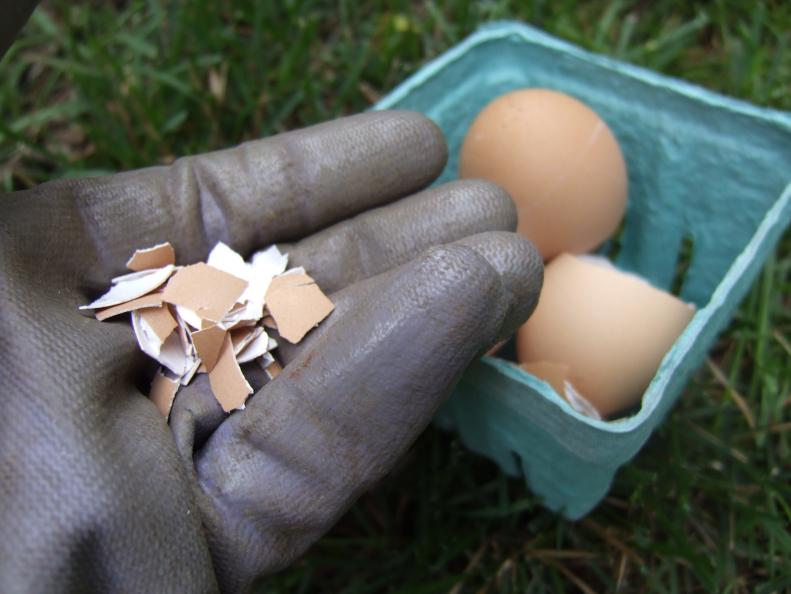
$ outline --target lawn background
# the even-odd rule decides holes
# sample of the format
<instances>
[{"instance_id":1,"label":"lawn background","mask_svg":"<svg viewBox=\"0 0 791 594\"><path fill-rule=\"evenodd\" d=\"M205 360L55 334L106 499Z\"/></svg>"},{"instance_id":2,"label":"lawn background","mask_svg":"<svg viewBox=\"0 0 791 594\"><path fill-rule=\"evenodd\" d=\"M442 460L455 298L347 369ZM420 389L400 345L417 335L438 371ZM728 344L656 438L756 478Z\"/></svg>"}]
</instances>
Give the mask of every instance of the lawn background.
<instances>
[{"instance_id":1,"label":"lawn background","mask_svg":"<svg viewBox=\"0 0 791 594\"><path fill-rule=\"evenodd\" d=\"M484 21L518 18L586 48L639 64L765 106L791 110L791 3L728 1L541 1L351 2L83 1L56 0L40 6L0 66L0 185L5 190L22 189L53 178L101 173L172 161L178 155L202 152L365 109L428 60L454 45ZM543 509L521 481L505 478L493 464L464 450L452 435L430 428L391 475L294 566L261 584L261 592L700 592L779 592L791 590L791 297L791 234L787 233L732 322L670 416L637 457L618 474L609 497L588 517L573 524Z\"/></svg>"}]
</instances>

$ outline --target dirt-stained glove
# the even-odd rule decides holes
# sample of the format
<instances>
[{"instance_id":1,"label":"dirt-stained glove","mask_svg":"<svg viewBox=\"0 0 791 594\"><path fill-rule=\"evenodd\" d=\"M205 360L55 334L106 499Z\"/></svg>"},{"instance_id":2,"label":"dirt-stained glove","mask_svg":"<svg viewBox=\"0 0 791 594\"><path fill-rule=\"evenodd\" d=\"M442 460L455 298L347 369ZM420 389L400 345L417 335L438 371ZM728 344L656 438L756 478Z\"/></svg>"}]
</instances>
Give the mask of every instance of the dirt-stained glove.
<instances>
[{"instance_id":1,"label":"dirt-stained glove","mask_svg":"<svg viewBox=\"0 0 791 594\"><path fill-rule=\"evenodd\" d=\"M424 428L469 363L526 319L535 306L542 279L542 262L531 244L510 232L516 225L514 205L501 189L481 181L457 182L422 191L441 171L448 153L440 131L426 118L410 112L378 112L348 118L206 155L184 158L171 165L100 178L61 181L1 197L0 238L0 375L3 391L0 436L0 582L1 592L190 592L247 590L255 577L285 566L325 532L365 489L382 477ZM138 349L128 322L98 323L76 309L103 291L134 249L168 240L175 246L181 264L203 259L218 239L244 254L275 242L311 274L336 303L336 310L297 347L279 349L287 364L282 374L256 391L243 410L223 415L203 376L178 393L169 426L145 394L153 367Z\"/></svg>"}]
</instances>

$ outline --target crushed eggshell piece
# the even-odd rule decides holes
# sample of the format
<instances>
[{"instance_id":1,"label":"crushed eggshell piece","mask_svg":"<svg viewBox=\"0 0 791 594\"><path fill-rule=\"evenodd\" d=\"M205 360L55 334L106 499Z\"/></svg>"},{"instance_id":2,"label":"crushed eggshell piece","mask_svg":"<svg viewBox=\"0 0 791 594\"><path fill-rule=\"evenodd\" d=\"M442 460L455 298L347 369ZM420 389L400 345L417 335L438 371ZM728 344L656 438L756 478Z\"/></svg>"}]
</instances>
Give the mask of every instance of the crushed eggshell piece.
<instances>
[{"instance_id":1,"label":"crushed eggshell piece","mask_svg":"<svg viewBox=\"0 0 791 594\"><path fill-rule=\"evenodd\" d=\"M165 342L162 346L158 357L155 357L161 364L169 369L180 378L189 372L193 364L194 358L185 353L181 342L178 337L178 333L173 333Z\"/></svg>"},{"instance_id":2,"label":"crushed eggshell piece","mask_svg":"<svg viewBox=\"0 0 791 594\"><path fill-rule=\"evenodd\" d=\"M165 375L160 368L155 375L151 385L149 397L157 407L163 416L167 419L170 413L175 397L177 391L180 385L178 379L173 379Z\"/></svg>"},{"instance_id":3,"label":"crushed eggshell piece","mask_svg":"<svg viewBox=\"0 0 791 594\"><path fill-rule=\"evenodd\" d=\"M234 352L238 359L239 353L247 347L249 343L256 339L259 335L265 331L260 327L241 327L231 331L231 336Z\"/></svg>"},{"instance_id":4,"label":"crushed eggshell piece","mask_svg":"<svg viewBox=\"0 0 791 594\"><path fill-rule=\"evenodd\" d=\"M246 318L247 309L247 305L243 303L241 304L237 302L218 324L225 329L228 330L237 326L244 325L250 325L248 322L255 324L255 321ZM245 292L240 299L244 299Z\"/></svg>"},{"instance_id":5,"label":"crushed eggshell piece","mask_svg":"<svg viewBox=\"0 0 791 594\"><path fill-rule=\"evenodd\" d=\"M95 311L95 316L98 321L102 321L109 318L138 309L149 307L157 307L162 305L162 293L150 293L141 297L110 307Z\"/></svg>"},{"instance_id":6,"label":"crushed eggshell piece","mask_svg":"<svg viewBox=\"0 0 791 594\"><path fill-rule=\"evenodd\" d=\"M167 339L178 324L167 306L141 308L137 311L142 319L148 325L159 340L161 345Z\"/></svg>"},{"instance_id":7,"label":"crushed eggshell piece","mask_svg":"<svg viewBox=\"0 0 791 594\"><path fill-rule=\"evenodd\" d=\"M199 358L201 359L207 372L213 369L219 356L226 334L225 330L218 326L214 325L202 330L192 333L191 337Z\"/></svg>"},{"instance_id":8,"label":"crushed eggshell piece","mask_svg":"<svg viewBox=\"0 0 791 594\"><path fill-rule=\"evenodd\" d=\"M248 286L238 301L241 307L235 307L229 312L221 323L224 328L229 329L235 326L257 321L261 319L266 291L272 279L286 270L288 259L287 254L282 254L275 245L254 254L250 264L246 263L240 255L220 241L211 252L207 261L208 264L244 280L248 281Z\"/></svg>"},{"instance_id":9,"label":"crushed eggshell piece","mask_svg":"<svg viewBox=\"0 0 791 594\"><path fill-rule=\"evenodd\" d=\"M255 274L259 276L272 278L285 272L288 264L288 254L282 254L275 244L266 249L255 253L252 258L251 266Z\"/></svg>"},{"instance_id":10,"label":"crushed eggshell piece","mask_svg":"<svg viewBox=\"0 0 791 594\"><path fill-rule=\"evenodd\" d=\"M124 303L143 296L155 290L167 281L170 277L175 267L171 264L161 268L148 271L142 274L136 273L137 277L126 280L121 280L115 284L103 295L90 304L78 307L81 309L102 309Z\"/></svg>"},{"instance_id":11,"label":"crushed eggshell piece","mask_svg":"<svg viewBox=\"0 0 791 594\"><path fill-rule=\"evenodd\" d=\"M153 358L158 358L161 344L151 329L144 325L138 311L136 310L131 312L131 320L133 329L139 346L142 351Z\"/></svg>"},{"instance_id":12,"label":"crushed eggshell piece","mask_svg":"<svg viewBox=\"0 0 791 594\"><path fill-rule=\"evenodd\" d=\"M111 278L111 285L115 285L124 282L136 281L136 280L148 277L151 274L160 269L150 269L141 271L128 273ZM173 266L173 272L179 268L177 266Z\"/></svg>"},{"instance_id":13,"label":"crushed eggshell piece","mask_svg":"<svg viewBox=\"0 0 791 594\"><path fill-rule=\"evenodd\" d=\"M226 334L218 359L214 367L208 374L210 385L215 397L225 412L243 408L247 397L254 391L246 380L233 353L233 347L230 335Z\"/></svg>"},{"instance_id":14,"label":"crushed eggshell piece","mask_svg":"<svg viewBox=\"0 0 791 594\"><path fill-rule=\"evenodd\" d=\"M203 362L199 358L195 358L182 377L180 381L181 385L185 386L189 384L194 376L198 371Z\"/></svg>"},{"instance_id":15,"label":"crushed eggshell piece","mask_svg":"<svg viewBox=\"0 0 791 594\"><path fill-rule=\"evenodd\" d=\"M126 263L127 268L134 271L139 271L156 268L160 268L170 264L175 264L175 250L169 242L165 242L148 248L136 250L132 257Z\"/></svg>"},{"instance_id":16,"label":"crushed eggshell piece","mask_svg":"<svg viewBox=\"0 0 791 594\"><path fill-rule=\"evenodd\" d=\"M245 318L258 320L262 317L266 293L271 282L276 276L285 273L288 261L288 254L282 254L276 246L272 245L268 249L260 251L253 255L251 266L251 283L245 295L248 299Z\"/></svg>"},{"instance_id":17,"label":"crushed eggshell piece","mask_svg":"<svg viewBox=\"0 0 791 594\"><path fill-rule=\"evenodd\" d=\"M330 314L334 306L311 277L304 273L287 273L272 279L266 294L266 305L277 326L278 331L281 336L293 344L299 343L307 333Z\"/></svg>"},{"instance_id":18,"label":"crushed eggshell piece","mask_svg":"<svg viewBox=\"0 0 791 594\"><path fill-rule=\"evenodd\" d=\"M141 315L141 310L132 311L132 325L139 345L142 351L162 364L179 377L183 376L192 364L192 358L185 350L178 332L172 332L163 343L157 334Z\"/></svg>"},{"instance_id":19,"label":"crushed eggshell piece","mask_svg":"<svg viewBox=\"0 0 791 594\"><path fill-rule=\"evenodd\" d=\"M250 280L250 265L244 261L241 255L236 252L222 242L218 242L211 251L206 261L208 265L228 273L246 281Z\"/></svg>"},{"instance_id":20,"label":"crushed eggshell piece","mask_svg":"<svg viewBox=\"0 0 791 594\"><path fill-rule=\"evenodd\" d=\"M247 282L232 275L204 263L197 263L180 269L170 280L166 286L163 296L163 301L189 309L202 319L217 322L221 321L234 305L247 286Z\"/></svg>"},{"instance_id":21,"label":"crushed eggshell piece","mask_svg":"<svg viewBox=\"0 0 791 594\"><path fill-rule=\"evenodd\" d=\"M246 399L253 391L241 371L240 364L257 360L270 378L275 378L283 368L271 353L279 344L267 334L265 327L278 329L285 339L296 343L335 308L301 266L287 271L288 255L280 252L275 245L254 254L249 263L224 243L217 243L207 261L184 267L175 267L175 251L169 242L136 251L126 264L132 272L111 279L111 288L94 302L79 308L97 310L93 313L99 321L130 312L132 325L140 349L162 365L152 382L150 396L164 416L168 417L179 385L187 385L198 372L208 373L212 392L225 411L244 408Z\"/></svg>"},{"instance_id":22,"label":"crushed eggshell piece","mask_svg":"<svg viewBox=\"0 0 791 594\"><path fill-rule=\"evenodd\" d=\"M262 328L257 327L258 332L253 333L253 338L240 348L235 348L236 356L237 360L240 364L255 360L267 353L270 349L270 338Z\"/></svg>"},{"instance_id":23,"label":"crushed eggshell piece","mask_svg":"<svg viewBox=\"0 0 791 594\"><path fill-rule=\"evenodd\" d=\"M582 395L569 380L564 383L565 389L564 396L574 410L592 418L599 420L602 420L602 416L589 400Z\"/></svg>"},{"instance_id":24,"label":"crushed eggshell piece","mask_svg":"<svg viewBox=\"0 0 791 594\"><path fill-rule=\"evenodd\" d=\"M270 380L274 380L275 378L279 376L283 369L279 362L275 361L269 365L265 368L265 372L266 372Z\"/></svg>"},{"instance_id":25,"label":"crushed eggshell piece","mask_svg":"<svg viewBox=\"0 0 791 594\"><path fill-rule=\"evenodd\" d=\"M177 324L178 322L177 332L183 351L187 357L192 358L197 357L194 345L191 340L190 336L190 332L188 327L184 320L177 316Z\"/></svg>"},{"instance_id":26,"label":"crushed eggshell piece","mask_svg":"<svg viewBox=\"0 0 791 594\"><path fill-rule=\"evenodd\" d=\"M214 325L216 323L208 320L203 320L194 312L188 308L177 305L175 306L178 317L195 330L205 329Z\"/></svg>"}]
</instances>

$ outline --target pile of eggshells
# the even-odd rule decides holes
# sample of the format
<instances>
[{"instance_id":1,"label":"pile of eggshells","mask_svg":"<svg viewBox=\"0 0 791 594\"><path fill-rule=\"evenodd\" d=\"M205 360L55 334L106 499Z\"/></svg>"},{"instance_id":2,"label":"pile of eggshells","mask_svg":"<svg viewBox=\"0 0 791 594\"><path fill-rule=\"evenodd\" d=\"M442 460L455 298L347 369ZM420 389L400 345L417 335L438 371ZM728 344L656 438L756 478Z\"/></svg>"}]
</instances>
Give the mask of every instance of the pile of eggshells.
<instances>
[{"instance_id":1,"label":"pile of eggshells","mask_svg":"<svg viewBox=\"0 0 791 594\"><path fill-rule=\"evenodd\" d=\"M546 89L521 89L496 98L479 113L467 133L460 156L459 176L492 180L509 192L517 207L519 233L534 243L545 260L544 286L535 312L516 334L516 357L525 370L549 384L579 412L597 418L606 418L635 409L662 359L692 318L695 308L637 276L619 270L605 258L588 254L616 232L626 211L628 189L626 164L617 141L605 122L591 109L573 97Z\"/></svg>"}]
</instances>

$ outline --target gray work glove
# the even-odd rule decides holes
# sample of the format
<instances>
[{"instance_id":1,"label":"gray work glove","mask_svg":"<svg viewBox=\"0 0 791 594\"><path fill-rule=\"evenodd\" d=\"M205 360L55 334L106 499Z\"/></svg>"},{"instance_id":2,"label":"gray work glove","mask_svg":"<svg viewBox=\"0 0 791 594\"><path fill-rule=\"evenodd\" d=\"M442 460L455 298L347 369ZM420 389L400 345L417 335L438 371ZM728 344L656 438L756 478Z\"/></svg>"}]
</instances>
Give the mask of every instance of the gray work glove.
<instances>
[{"instance_id":1,"label":"gray work glove","mask_svg":"<svg viewBox=\"0 0 791 594\"><path fill-rule=\"evenodd\" d=\"M0 198L1 381L3 390L0 438L0 592L190 592L247 590L255 577L286 566L327 530L356 499L387 472L424 428L470 362L522 323L534 308L542 279L542 262L531 244L510 232L516 225L515 208L506 193L485 181L462 181L422 191L444 167L447 150L440 131L426 118L410 112L380 112L351 117L207 155L185 158L171 165L100 178L59 181ZM330 294L338 308L299 346L281 350L287 364L281 376L257 390L244 409L226 416L212 398L204 375L178 393L169 427L145 393L152 374L150 360L140 353L128 322L99 323L76 309L103 291L133 250L167 240L174 244L181 264L203 259L218 239L244 254L276 242Z\"/></svg>"}]
</instances>

